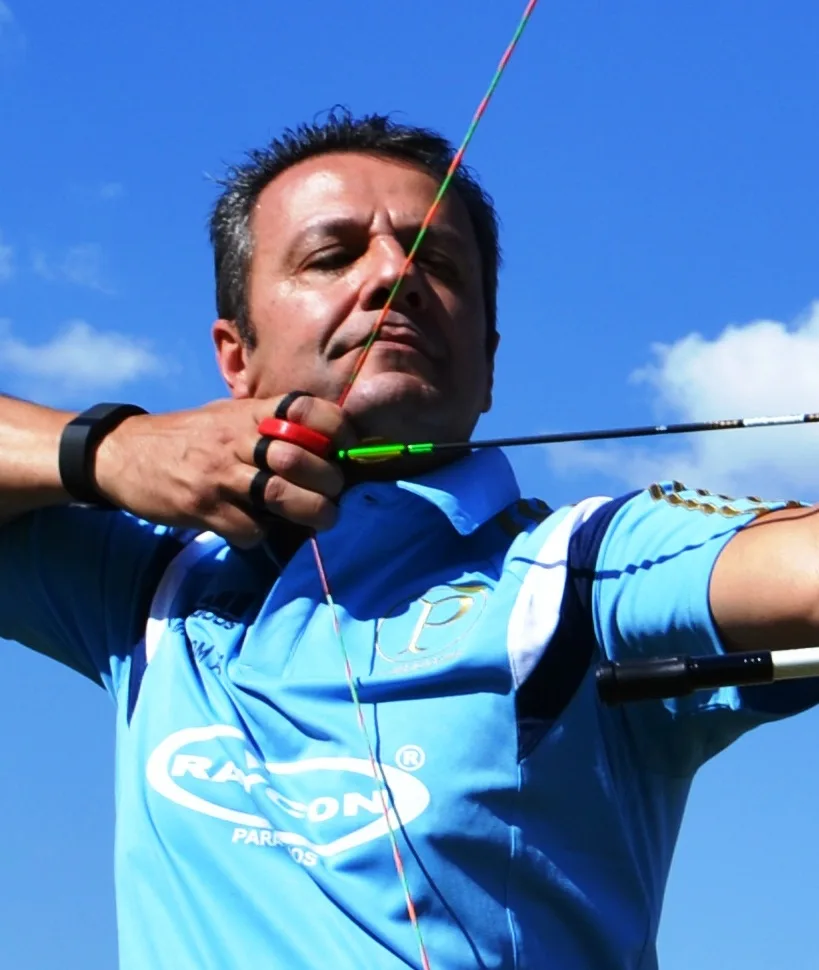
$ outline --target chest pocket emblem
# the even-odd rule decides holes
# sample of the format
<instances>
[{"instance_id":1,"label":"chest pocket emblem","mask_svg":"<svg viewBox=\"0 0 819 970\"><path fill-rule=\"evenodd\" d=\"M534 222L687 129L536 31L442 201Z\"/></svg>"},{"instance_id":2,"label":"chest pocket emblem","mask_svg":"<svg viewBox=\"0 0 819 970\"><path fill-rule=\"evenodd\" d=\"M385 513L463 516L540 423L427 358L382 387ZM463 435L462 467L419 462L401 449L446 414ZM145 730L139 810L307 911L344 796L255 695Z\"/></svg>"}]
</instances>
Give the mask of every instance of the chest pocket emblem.
<instances>
[{"instance_id":1,"label":"chest pocket emblem","mask_svg":"<svg viewBox=\"0 0 819 970\"><path fill-rule=\"evenodd\" d=\"M434 587L417 600L402 601L394 606L377 624L375 649L380 658L400 670L422 669L455 659L462 651L462 641L478 622L488 602L489 584L474 581L465 583L445 584Z\"/></svg>"}]
</instances>

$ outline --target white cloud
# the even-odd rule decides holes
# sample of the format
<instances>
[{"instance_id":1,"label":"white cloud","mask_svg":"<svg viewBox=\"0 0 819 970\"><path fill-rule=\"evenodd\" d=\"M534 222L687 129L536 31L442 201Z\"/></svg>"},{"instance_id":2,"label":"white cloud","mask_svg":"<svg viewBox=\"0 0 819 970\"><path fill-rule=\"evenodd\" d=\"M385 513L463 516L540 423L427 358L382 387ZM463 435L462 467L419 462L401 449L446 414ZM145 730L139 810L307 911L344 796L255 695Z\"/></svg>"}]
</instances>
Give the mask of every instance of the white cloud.
<instances>
[{"instance_id":1,"label":"white cloud","mask_svg":"<svg viewBox=\"0 0 819 970\"><path fill-rule=\"evenodd\" d=\"M9 281L14 274L14 251L12 246L4 243L2 233L0 233L0 283Z\"/></svg>"},{"instance_id":2,"label":"white cloud","mask_svg":"<svg viewBox=\"0 0 819 970\"><path fill-rule=\"evenodd\" d=\"M31 268L35 274L50 282L61 281L95 290L110 295L114 292L107 280L104 269L104 254L100 245L93 243L72 245L60 257L52 258L42 249L33 250L31 256Z\"/></svg>"},{"instance_id":3,"label":"white cloud","mask_svg":"<svg viewBox=\"0 0 819 970\"><path fill-rule=\"evenodd\" d=\"M100 331L81 320L70 321L50 340L41 344L28 343L13 334L10 321L0 319L0 369L9 372L20 390L45 403L57 403L75 395L80 391L84 394L114 391L141 378L157 376L167 372L167 367L148 345L121 333Z\"/></svg>"},{"instance_id":4,"label":"white cloud","mask_svg":"<svg viewBox=\"0 0 819 970\"><path fill-rule=\"evenodd\" d=\"M652 347L652 360L632 374L630 379L648 387L656 409L666 423L819 411L819 300L791 325L767 319L728 327L712 341L694 332L669 345L658 344ZM761 493L771 497L819 498L819 427L803 427L712 432L673 439L673 446L659 449L646 445L571 445L550 449L550 459L559 472L598 472L628 486L641 487L658 478L676 478L688 484L734 494Z\"/></svg>"}]
</instances>

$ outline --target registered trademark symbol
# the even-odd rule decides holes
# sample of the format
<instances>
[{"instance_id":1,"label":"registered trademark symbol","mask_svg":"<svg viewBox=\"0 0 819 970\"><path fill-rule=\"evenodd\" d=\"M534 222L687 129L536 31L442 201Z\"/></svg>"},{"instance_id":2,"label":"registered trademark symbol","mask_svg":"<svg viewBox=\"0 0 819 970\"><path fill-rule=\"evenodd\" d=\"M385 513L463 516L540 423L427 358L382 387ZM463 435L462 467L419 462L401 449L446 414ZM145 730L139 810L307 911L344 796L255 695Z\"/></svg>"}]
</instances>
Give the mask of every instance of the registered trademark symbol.
<instances>
[{"instance_id":1,"label":"registered trademark symbol","mask_svg":"<svg viewBox=\"0 0 819 970\"><path fill-rule=\"evenodd\" d=\"M406 771L413 772L419 770L425 764L425 754L422 748L413 744L407 744L398 749L395 759L397 764Z\"/></svg>"}]
</instances>

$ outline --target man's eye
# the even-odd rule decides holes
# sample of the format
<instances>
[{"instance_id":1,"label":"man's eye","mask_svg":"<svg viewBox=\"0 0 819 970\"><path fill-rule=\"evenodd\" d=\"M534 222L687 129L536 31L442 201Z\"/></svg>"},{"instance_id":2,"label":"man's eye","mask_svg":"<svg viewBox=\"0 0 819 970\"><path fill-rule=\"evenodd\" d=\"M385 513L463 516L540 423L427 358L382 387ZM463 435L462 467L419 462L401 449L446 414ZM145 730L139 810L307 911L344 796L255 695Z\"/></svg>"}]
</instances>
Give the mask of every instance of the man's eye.
<instances>
[{"instance_id":1,"label":"man's eye","mask_svg":"<svg viewBox=\"0 0 819 970\"><path fill-rule=\"evenodd\" d=\"M426 267L432 273L445 282L456 282L460 279L460 274L458 266L451 258L440 253L432 252L427 252L419 254L418 260L421 265Z\"/></svg>"},{"instance_id":2,"label":"man's eye","mask_svg":"<svg viewBox=\"0 0 819 970\"><path fill-rule=\"evenodd\" d=\"M318 254L309 260L307 264L307 269L332 270L342 268L354 262L356 257L351 251L344 249L333 249Z\"/></svg>"}]
</instances>

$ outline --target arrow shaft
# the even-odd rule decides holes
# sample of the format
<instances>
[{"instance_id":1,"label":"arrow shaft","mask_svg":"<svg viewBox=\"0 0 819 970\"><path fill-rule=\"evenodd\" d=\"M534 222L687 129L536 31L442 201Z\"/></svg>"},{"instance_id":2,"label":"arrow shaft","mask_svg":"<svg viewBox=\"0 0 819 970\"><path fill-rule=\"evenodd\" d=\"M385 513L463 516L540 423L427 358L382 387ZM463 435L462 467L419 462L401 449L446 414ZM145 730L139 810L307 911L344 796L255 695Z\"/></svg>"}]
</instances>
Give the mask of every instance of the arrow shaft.
<instances>
[{"instance_id":1,"label":"arrow shaft","mask_svg":"<svg viewBox=\"0 0 819 970\"><path fill-rule=\"evenodd\" d=\"M716 431L819 423L819 411L807 413L678 423L667 425L653 425L509 437L472 441L450 442L395 443L364 445L339 451L336 455L338 460L363 463L387 460L404 456L471 450L493 447L511 447L647 437Z\"/></svg>"}]
</instances>

